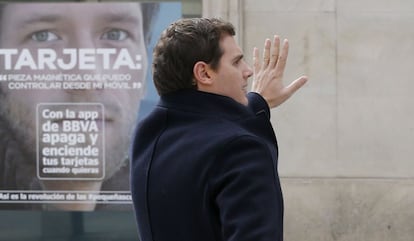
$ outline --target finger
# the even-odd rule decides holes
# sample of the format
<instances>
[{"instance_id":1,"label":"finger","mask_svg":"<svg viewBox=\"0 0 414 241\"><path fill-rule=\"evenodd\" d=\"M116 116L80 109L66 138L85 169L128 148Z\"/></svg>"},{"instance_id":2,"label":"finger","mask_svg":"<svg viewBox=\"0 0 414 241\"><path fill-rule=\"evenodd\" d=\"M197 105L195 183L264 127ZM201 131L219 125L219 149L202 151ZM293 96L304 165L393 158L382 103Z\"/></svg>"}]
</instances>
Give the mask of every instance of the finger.
<instances>
[{"instance_id":1,"label":"finger","mask_svg":"<svg viewBox=\"0 0 414 241\"><path fill-rule=\"evenodd\" d=\"M298 90L308 81L308 77L306 76L301 76L301 77L297 79L290 84L286 87L286 90L288 94L288 96L290 96L296 92Z\"/></svg>"},{"instance_id":2,"label":"finger","mask_svg":"<svg viewBox=\"0 0 414 241\"><path fill-rule=\"evenodd\" d=\"M269 65L270 57L270 55L271 41L268 39L265 40L263 55L263 66L261 67L265 68Z\"/></svg>"},{"instance_id":3,"label":"finger","mask_svg":"<svg viewBox=\"0 0 414 241\"><path fill-rule=\"evenodd\" d=\"M282 48L281 52L277 61L276 67L276 71L281 75L283 75L284 70L286 65L289 49L289 43L287 39L284 39Z\"/></svg>"},{"instance_id":4,"label":"finger","mask_svg":"<svg viewBox=\"0 0 414 241\"><path fill-rule=\"evenodd\" d=\"M257 47L254 47L253 50L253 61L254 73L255 75L258 71L259 72L261 65L260 67L259 56L259 51Z\"/></svg>"},{"instance_id":5,"label":"finger","mask_svg":"<svg viewBox=\"0 0 414 241\"><path fill-rule=\"evenodd\" d=\"M261 65L260 67L259 55L259 51L257 47L254 47L253 50L253 79L251 87L251 89L253 92L256 88L258 84L256 74L260 71Z\"/></svg>"},{"instance_id":6,"label":"finger","mask_svg":"<svg viewBox=\"0 0 414 241\"><path fill-rule=\"evenodd\" d=\"M274 67L276 64L278 60L279 56L280 44L280 40L279 36L275 35L273 41L272 51L271 52L269 65L272 67Z\"/></svg>"}]
</instances>

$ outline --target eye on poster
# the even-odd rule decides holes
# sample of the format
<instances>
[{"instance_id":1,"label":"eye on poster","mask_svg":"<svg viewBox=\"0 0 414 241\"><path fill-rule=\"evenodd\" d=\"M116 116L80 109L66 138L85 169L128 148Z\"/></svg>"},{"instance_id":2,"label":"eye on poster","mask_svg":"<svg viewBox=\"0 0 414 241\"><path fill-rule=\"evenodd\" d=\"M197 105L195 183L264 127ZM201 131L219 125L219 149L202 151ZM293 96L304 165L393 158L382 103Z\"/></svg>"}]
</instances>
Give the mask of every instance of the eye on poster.
<instances>
[{"instance_id":1,"label":"eye on poster","mask_svg":"<svg viewBox=\"0 0 414 241\"><path fill-rule=\"evenodd\" d=\"M0 209L63 210L123 210L132 208L132 201L129 189L129 147L135 123L148 111L158 98L152 86L151 71L151 61L152 49L162 30L172 22L181 17L181 3L150 3L128 2L94 3L0 3Z\"/></svg>"}]
</instances>

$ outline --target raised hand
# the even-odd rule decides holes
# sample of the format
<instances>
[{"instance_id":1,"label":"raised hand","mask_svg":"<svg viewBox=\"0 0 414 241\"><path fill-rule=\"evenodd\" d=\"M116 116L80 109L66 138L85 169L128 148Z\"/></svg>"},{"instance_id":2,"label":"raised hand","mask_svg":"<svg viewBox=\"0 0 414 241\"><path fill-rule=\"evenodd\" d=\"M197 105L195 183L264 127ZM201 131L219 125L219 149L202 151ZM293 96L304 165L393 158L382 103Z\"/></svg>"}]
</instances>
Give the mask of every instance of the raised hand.
<instances>
[{"instance_id":1,"label":"raised hand","mask_svg":"<svg viewBox=\"0 0 414 241\"><path fill-rule=\"evenodd\" d=\"M308 81L307 76L302 76L295 80L287 86L284 86L283 81L283 76L288 56L289 44L287 38L283 42L281 50L280 47L280 40L279 36L275 35L272 43L270 39L265 40L263 55L263 60L259 62L259 52L257 48L254 48L253 55L254 70L252 88L251 92L256 92L263 96L263 97L267 102L270 108L276 107L283 103Z\"/></svg>"}]
</instances>

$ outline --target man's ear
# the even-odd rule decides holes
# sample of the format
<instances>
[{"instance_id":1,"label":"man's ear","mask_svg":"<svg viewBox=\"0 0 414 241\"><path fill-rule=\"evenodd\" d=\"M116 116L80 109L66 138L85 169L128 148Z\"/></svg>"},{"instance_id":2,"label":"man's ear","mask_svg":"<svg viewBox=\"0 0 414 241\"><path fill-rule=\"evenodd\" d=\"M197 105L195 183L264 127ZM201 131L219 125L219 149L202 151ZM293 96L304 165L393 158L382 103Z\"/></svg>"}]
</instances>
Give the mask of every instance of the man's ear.
<instances>
[{"instance_id":1,"label":"man's ear","mask_svg":"<svg viewBox=\"0 0 414 241\"><path fill-rule=\"evenodd\" d=\"M202 61L198 61L194 66L193 69L193 73L195 81L198 87L199 86L208 86L212 84L213 82L212 77L211 79L210 70L211 72L210 66L206 63Z\"/></svg>"}]
</instances>

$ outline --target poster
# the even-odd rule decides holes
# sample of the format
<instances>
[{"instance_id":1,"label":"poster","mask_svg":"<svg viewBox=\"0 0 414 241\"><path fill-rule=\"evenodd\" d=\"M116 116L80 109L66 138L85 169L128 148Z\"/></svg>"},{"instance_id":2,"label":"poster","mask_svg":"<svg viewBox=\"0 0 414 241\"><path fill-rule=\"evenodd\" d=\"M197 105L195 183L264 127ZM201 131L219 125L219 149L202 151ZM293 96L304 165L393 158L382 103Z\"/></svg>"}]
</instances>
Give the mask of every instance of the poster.
<instances>
[{"instance_id":1,"label":"poster","mask_svg":"<svg viewBox=\"0 0 414 241\"><path fill-rule=\"evenodd\" d=\"M149 111L158 98L152 86L150 71L152 49L161 32L168 24L181 17L181 3L151 3L123 2L97 3L4 3L0 5L0 209L89 211L94 210L121 210L133 208L129 188L129 162L128 151L134 127L137 121Z\"/></svg>"}]
</instances>

